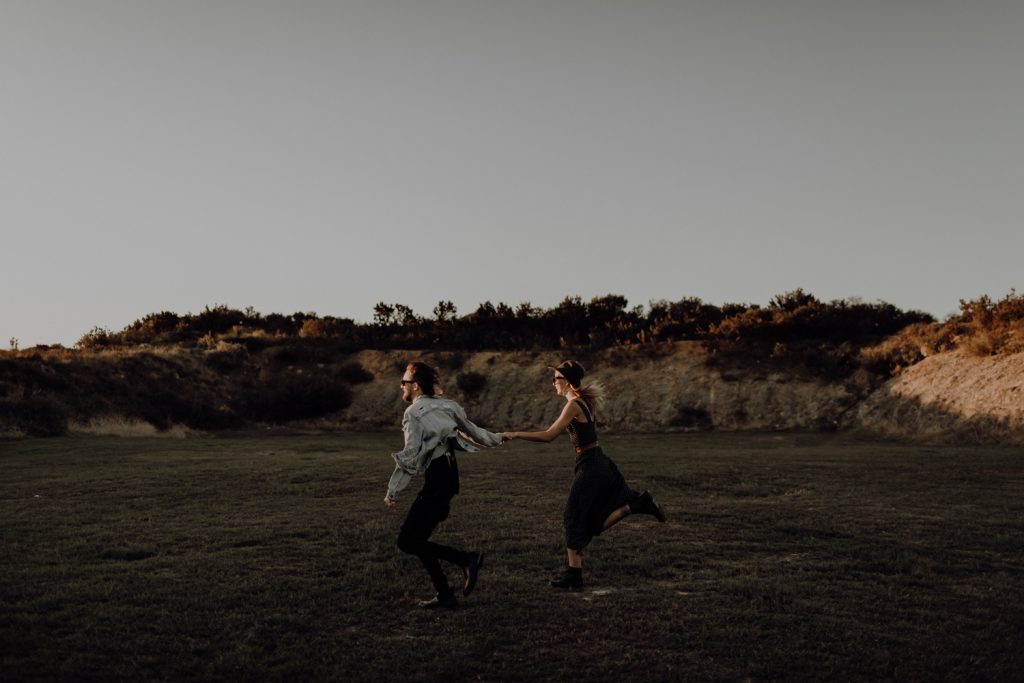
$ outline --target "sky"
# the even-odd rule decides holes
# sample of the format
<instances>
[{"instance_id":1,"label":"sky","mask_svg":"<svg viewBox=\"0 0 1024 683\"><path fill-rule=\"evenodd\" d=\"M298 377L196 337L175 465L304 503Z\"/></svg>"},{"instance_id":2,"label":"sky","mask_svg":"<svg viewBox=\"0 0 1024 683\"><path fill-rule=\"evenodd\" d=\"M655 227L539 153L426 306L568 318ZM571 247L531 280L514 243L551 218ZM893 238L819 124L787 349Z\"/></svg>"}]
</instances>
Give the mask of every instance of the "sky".
<instances>
[{"instance_id":1,"label":"sky","mask_svg":"<svg viewBox=\"0 0 1024 683\"><path fill-rule=\"evenodd\" d=\"M116 331L151 312L199 313L209 305L371 320L376 302L401 303L426 316L444 299L465 315L485 301L550 308L568 296L623 295L632 306L696 296L710 303L767 304L775 295L801 288L824 300L859 298L947 317L962 300L1024 289L1024 4L1015 0L379 0L363 1L159 0L0 0L0 345L72 344L95 326Z\"/></svg>"}]
</instances>

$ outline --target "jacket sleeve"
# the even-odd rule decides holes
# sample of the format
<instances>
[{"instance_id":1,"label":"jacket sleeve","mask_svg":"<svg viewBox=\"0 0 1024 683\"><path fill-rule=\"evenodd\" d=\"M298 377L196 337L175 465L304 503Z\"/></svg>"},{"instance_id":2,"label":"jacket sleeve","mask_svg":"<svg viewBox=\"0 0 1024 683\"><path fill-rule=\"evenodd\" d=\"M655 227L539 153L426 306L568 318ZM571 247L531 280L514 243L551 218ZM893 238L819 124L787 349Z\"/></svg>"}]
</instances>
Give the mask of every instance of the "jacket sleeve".
<instances>
[{"instance_id":1,"label":"jacket sleeve","mask_svg":"<svg viewBox=\"0 0 1024 683\"><path fill-rule=\"evenodd\" d=\"M454 412L454 418L458 429L466 434L479 444L490 447L499 446L502 442L500 433L493 433L478 426L468 419L463 408L458 405Z\"/></svg>"},{"instance_id":2,"label":"jacket sleeve","mask_svg":"<svg viewBox=\"0 0 1024 683\"><path fill-rule=\"evenodd\" d=\"M401 468L397 464L388 483L388 488L386 496L388 500L394 501L398 492L406 488L411 480L412 476Z\"/></svg>"},{"instance_id":3,"label":"jacket sleeve","mask_svg":"<svg viewBox=\"0 0 1024 683\"><path fill-rule=\"evenodd\" d=\"M416 474L421 460L420 453L423 447L422 432L422 427L419 420L407 412L403 419L403 429L405 444L405 449L391 454L395 461L396 465L388 484L387 499L394 500L397 493L406 487L409 483L413 474Z\"/></svg>"}]
</instances>

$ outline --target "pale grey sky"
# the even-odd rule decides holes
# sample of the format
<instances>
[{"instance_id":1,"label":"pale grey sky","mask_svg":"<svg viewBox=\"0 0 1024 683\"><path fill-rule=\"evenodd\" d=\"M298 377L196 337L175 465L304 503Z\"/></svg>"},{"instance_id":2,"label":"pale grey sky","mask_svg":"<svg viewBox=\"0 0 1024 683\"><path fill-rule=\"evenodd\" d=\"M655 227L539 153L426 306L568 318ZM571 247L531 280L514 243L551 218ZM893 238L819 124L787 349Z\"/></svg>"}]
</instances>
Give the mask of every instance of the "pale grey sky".
<instances>
[{"instance_id":1,"label":"pale grey sky","mask_svg":"<svg viewBox=\"0 0 1024 683\"><path fill-rule=\"evenodd\" d=\"M412 0L408 1L0 0L0 344L72 343L96 324L116 330L153 311L198 312L206 305L252 306L263 313L305 311L369 321L375 302L402 303L427 316L439 300L450 299L464 315L486 300L554 307L564 296L626 295L631 305L696 296L712 303L766 303L775 294L801 287L824 299L858 297L946 316L963 299L1024 289L1024 3L1011 0L649 0Z\"/></svg>"}]
</instances>

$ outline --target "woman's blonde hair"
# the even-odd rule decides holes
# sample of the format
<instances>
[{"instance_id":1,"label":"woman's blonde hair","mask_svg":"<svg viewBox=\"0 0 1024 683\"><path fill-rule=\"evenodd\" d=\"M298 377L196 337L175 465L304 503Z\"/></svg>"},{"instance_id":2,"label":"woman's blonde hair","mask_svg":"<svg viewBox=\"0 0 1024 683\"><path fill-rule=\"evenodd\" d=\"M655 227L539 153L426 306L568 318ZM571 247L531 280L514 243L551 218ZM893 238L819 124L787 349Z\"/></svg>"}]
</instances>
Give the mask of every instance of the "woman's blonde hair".
<instances>
[{"instance_id":1,"label":"woman's blonde hair","mask_svg":"<svg viewBox=\"0 0 1024 683\"><path fill-rule=\"evenodd\" d=\"M596 414L598 407L604 402L606 391L602 383L598 381L595 381L577 388L570 385L569 389L577 395L587 406L590 410L592 414Z\"/></svg>"}]
</instances>

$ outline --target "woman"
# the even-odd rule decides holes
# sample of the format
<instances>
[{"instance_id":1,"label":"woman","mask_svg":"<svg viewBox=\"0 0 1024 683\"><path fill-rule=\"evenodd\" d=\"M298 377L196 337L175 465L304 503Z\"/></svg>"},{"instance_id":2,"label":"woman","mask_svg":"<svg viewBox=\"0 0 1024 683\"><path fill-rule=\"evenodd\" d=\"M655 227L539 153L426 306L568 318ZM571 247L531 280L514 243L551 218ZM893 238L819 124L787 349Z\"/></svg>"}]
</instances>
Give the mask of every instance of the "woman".
<instances>
[{"instance_id":1,"label":"woman","mask_svg":"<svg viewBox=\"0 0 1024 683\"><path fill-rule=\"evenodd\" d=\"M564 431L568 431L576 453L575 475L564 512L568 567L562 576L549 582L552 587L570 590L582 590L582 552L591 539L630 514L639 513L653 515L660 523L665 521L664 512L653 500L649 492L638 493L629 488L614 462L604 454L598 442L594 414L603 397L603 388L597 383L581 386L586 369L574 360L566 360L557 367L548 366L554 373L551 381L557 394L566 398L566 404L557 420L544 432L504 432L503 440L521 439L536 442L551 442Z\"/></svg>"}]
</instances>

